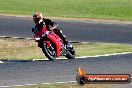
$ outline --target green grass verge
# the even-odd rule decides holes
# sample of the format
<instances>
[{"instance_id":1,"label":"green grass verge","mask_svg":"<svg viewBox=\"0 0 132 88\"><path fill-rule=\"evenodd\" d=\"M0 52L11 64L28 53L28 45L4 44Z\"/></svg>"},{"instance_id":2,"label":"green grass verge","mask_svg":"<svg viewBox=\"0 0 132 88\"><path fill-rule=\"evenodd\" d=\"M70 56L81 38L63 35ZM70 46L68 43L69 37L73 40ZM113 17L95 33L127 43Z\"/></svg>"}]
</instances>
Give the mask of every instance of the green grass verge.
<instances>
[{"instance_id":1,"label":"green grass verge","mask_svg":"<svg viewBox=\"0 0 132 88\"><path fill-rule=\"evenodd\" d=\"M33 40L18 39L6 38L0 38L0 60L25 60L38 59L45 58L45 57L40 48L38 48L37 43ZM110 54L115 53L128 52L132 52L132 45L126 44L107 43L99 43L93 42L89 42L87 43L81 43L73 44L74 47L76 52L76 56L84 56L97 55Z\"/></svg>"},{"instance_id":2,"label":"green grass verge","mask_svg":"<svg viewBox=\"0 0 132 88\"><path fill-rule=\"evenodd\" d=\"M110 84L93 84L83 85L85 86L78 85L75 83L66 83L62 84L47 84L43 85L29 86L15 87L12 88L112 88Z\"/></svg>"},{"instance_id":3,"label":"green grass verge","mask_svg":"<svg viewBox=\"0 0 132 88\"><path fill-rule=\"evenodd\" d=\"M45 14L43 15L51 16L68 17L72 17L89 18L104 18L109 19L126 20L132 20L132 0L0 0L0 13L6 13L23 14L28 14L30 15L37 11L38 12L42 12Z\"/></svg>"}]
</instances>

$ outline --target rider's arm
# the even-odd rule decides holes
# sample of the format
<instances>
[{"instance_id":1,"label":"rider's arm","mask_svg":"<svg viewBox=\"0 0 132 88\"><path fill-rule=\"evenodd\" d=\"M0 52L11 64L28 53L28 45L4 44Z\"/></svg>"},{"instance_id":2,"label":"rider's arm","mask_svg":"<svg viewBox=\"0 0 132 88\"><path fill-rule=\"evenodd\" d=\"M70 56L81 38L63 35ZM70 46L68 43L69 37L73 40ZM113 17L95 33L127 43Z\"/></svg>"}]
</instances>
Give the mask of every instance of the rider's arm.
<instances>
[{"instance_id":1,"label":"rider's arm","mask_svg":"<svg viewBox=\"0 0 132 88\"><path fill-rule=\"evenodd\" d=\"M44 20L46 24L48 30L52 30L58 27L58 24L54 22L49 19L46 19Z\"/></svg>"},{"instance_id":2,"label":"rider's arm","mask_svg":"<svg viewBox=\"0 0 132 88\"><path fill-rule=\"evenodd\" d=\"M49 28L50 26L50 30L52 30L58 27L58 24L54 23L54 25L52 27L50 24Z\"/></svg>"}]
</instances>

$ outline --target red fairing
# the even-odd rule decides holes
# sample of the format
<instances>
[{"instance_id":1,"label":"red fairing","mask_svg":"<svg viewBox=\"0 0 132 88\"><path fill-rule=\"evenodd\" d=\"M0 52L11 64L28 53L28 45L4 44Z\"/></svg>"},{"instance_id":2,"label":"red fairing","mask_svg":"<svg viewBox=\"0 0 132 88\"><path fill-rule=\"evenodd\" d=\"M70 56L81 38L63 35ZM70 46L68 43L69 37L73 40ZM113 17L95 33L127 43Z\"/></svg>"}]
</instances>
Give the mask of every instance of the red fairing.
<instances>
[{"instance_id":1,"label":"red fairing","mask_svg":"<svg viewBox=\"0 0 132 88\"><path fill-rule=\"evenodd\" d=\"M59 57L60 56L61 48L61 41L59 40L61 40L59 36L57 35L52 31L46 36L55 44L56 48L56 57ZM46 29L46 25L44 25L42 29L41 30L41 31L35 33L34 36L35 37L39 38L37 37L41 38L42 34L45 34L43 33L49 30ZM46 42L49 46L49 42L51 41L44 40L44 42Z\"/></svg>"},{"instance_id":2,"label":"red fairing","mask_svg":"<svg viewBox=\"0 0 132 88\"><path fill-rule=\"evenodd\" d=\"M59 57L60 55L61 45L61 41L59 40L61 40L59 36L57 35L52 31L53 32L49 32L51 33L47 36L50 40L51 38L51 41L55 44L56 48L56 56Z\"/></svg>"}]
</instances>

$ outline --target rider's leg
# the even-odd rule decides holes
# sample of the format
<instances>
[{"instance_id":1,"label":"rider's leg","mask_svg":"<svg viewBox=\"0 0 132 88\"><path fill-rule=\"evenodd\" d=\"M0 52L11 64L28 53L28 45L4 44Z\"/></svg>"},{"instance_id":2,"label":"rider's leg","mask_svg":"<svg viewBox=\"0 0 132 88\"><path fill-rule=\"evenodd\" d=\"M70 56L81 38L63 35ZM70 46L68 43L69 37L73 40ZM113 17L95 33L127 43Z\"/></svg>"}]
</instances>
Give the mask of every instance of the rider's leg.
<instances>
[{"instance_id":1,"label":"rider's leg","mask_svg":"<svg viewBox=\"0 0 132 88\"><path fill-rule=\"evenodd\" d=\"M53 29L53 30L55 33L56 34L63 40L64 44L67 44L68 43L68 39L67 41L66 37L62 32L62 30L57 29Z\"/></svg>"},{"instance_id":2,"label":"rider's leg","mask_svg":"<svg viewBox=\"0 0 132 88\"><path fill-rule=\"evenodd\" d=\"M56 34L62 39L67 48L72 48L74 47L70 44L66 38L66 37L62 32L61 30L57 29L53 29L53 30L55 33Z\"/></svg>"}]
</instances>

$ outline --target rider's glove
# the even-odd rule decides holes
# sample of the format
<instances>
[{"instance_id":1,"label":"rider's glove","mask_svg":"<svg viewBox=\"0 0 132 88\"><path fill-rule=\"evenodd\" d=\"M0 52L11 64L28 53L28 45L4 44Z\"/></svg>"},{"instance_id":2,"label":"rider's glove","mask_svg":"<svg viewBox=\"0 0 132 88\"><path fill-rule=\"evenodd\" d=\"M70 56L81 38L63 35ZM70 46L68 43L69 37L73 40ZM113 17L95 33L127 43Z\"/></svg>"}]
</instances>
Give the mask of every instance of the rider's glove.
<instances>
[{"instance_id":1,"label":"rider's glove","mask_svg":"<svg viewBox=\"0 0 132 88\"><path fill-rule=\"evenodd\" d=\"M50 32L51 31L46 31L43 35L42 33L42 38L43 38L49 34Z\"/></svg>"},{"instance_id":2,"label":"rider's glove","mask_svg":"<svg viewBox=\"0 0 132 88\"><path fill-rule=\"evenodd\" d=\"M34 33L38 32L37 29L33 28L32 29L33 34Z\"/></svg>"},{"instance_id":3,"label":"rider's glove","mask_svg":"<svg viewBox=\"0 0 132 88\"><path fill-rule=\"evenodd\" d=\"M55 22L53 26L49 25L49 30L52 30L58 27L58 23L57 25Z\"/></svg>"}]
</instances>

